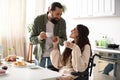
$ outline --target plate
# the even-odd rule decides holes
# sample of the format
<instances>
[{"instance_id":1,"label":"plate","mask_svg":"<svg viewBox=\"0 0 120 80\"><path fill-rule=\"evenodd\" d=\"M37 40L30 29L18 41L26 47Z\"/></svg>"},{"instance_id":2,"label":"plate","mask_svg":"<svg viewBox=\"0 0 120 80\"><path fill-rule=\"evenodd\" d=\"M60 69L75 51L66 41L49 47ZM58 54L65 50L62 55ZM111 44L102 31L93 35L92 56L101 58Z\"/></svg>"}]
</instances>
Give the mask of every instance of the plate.
<instances>
[{"instance_id":1,"label":"plate","mask_svg":"<svg viewBox=\"0 0 120 80\"><path fill-rule=\"evenodd\" d=\"M2 75L5 75L9 73L10 72L6 70L5 73L0 73L0 77Z\"/></svg>"},{"instance_id":2,"label":"plate","mask_svg":"<svg viewBox=\"0 0 120 80\"><path fill-rule=\"evenodd\" d=\"M28 65L20 65L22 66L18 65L13 65L16 67L26 67Z\"/></svg>"}]
</instances>

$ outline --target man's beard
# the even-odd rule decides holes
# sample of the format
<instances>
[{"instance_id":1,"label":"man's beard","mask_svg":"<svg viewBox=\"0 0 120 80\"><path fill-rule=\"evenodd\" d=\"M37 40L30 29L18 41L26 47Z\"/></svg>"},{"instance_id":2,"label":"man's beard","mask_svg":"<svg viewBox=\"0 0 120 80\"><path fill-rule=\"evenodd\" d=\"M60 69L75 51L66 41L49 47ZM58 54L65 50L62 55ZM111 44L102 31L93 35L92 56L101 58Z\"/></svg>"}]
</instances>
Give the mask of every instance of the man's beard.
<instances>
[{"instance_id":1,"label":"man's beard","mask_svg":"<svg viewBox=\"0 0 120 80\"><path fill-rule=\"evenodd\" d=\"M56 24L60 21L55 19L56 18L53 18L50 20L53 24Z\"/></svg>"}]
</instances>

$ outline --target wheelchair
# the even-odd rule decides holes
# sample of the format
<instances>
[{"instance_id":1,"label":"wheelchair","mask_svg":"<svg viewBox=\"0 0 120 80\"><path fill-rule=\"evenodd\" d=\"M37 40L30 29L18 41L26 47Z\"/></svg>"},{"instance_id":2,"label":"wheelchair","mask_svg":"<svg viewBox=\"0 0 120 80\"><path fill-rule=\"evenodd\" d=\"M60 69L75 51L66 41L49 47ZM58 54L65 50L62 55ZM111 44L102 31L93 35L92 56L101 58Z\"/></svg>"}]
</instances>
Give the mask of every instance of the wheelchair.
<instances>
[{"instance_id":1,"label":"wheelchair","mask_svg":"<svg viewBox=\"0 0 120 80\"><path fill-rule=\"evenodd\" d=\"M95 68L96 64L94 63L94 59L96 55L97 57L101 58L101 56L97 54L95 54L92 56L91 57L89 60L88 68L83 72L72 72L71 74L75 76L79 76L74 80L89 80L89 76L93 75L92 74L92 70L94 66Z\"/></svg>"},{"instance_id":2,"label":"wheelchair","mask_svg":"<svg viewBox=\"0 0 120 80\"><path fill-rule=\"evenodd\" d=\"M97 57L101 58L101 56L97 54L94 54L94 55L90 57L88 67L84 72L72 72L71 74L75 76L79 76L74 80L89 80L89 76L93 75L92 74L92 70L94 66L95 68L96 64L94 63L94 59L96 55ZM60 71L53 66L48 66L47 68L51 70L59 72L57 71Z\"/></svg>"}]
</instances>

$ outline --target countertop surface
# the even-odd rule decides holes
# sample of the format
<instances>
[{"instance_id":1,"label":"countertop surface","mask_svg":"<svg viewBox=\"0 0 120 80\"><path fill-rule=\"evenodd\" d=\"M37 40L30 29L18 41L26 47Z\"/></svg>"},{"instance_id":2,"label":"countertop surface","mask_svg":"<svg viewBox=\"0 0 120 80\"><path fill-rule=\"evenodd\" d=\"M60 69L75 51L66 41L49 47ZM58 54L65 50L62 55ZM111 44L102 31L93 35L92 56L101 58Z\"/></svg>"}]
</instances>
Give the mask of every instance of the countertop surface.
<instances>
[{"instance_id":1,"label":"countertop surface","mask_svg":"<svg viewBox=\"0 0 120 80\"><path fill-rule=\"evenodd\" d=\"M106 48L105 48L96 47L91 50L96 51L102 52L115 53L119 53L120 55L120 49L118 47L118 49Z\"/></svg>"}]
</instances>

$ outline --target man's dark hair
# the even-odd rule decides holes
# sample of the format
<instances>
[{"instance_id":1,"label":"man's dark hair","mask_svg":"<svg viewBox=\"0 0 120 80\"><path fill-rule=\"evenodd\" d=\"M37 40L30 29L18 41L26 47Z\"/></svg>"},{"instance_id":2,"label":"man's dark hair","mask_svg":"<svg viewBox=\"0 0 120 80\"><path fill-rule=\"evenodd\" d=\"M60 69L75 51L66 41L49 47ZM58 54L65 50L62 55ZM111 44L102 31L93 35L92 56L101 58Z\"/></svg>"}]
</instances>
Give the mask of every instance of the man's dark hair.
<instances>
[{"instance_id":1,"label":"man's dark hair","mask_svg":"<svg viewBox=\"0 0 120 80\"><path fill-rule=\"evenodd\" d=\"M57 7L62 9L64 7L60 4L62 3L57 2L53 2L50 7L50 10L55 10L56 6Z\"/></svg>"}]
</instances>

